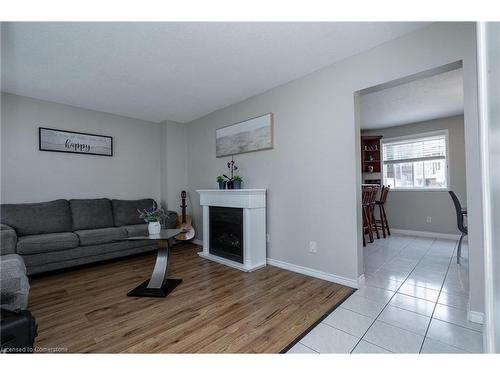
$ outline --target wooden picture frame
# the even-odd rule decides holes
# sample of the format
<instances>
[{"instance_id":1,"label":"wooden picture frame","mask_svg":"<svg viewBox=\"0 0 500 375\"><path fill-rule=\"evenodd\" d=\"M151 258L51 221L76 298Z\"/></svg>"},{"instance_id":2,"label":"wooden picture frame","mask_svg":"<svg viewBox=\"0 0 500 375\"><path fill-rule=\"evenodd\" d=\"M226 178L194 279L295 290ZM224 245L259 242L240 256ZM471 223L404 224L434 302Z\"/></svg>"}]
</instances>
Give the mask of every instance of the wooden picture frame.
<instances>
[{"instance_id":1,"label":"wooden picture frame","mask_svg":"<svg viewBox=\"0 0 500 375\"><path fill-rule=\"evenodd\" d=\"M105 156L113 157L113 138L110 136L99 135L95 134L56 129L43 127L39 127L39 150L42 151L92 155Z\"/></svg>"},{"instance_id":2,"label":"wooden picture frame","mask_svg":"<svg viewBox=\"0 0 500 375\"><path fill-rule=\"evenodd\" d=\"M269 113L259 116L217 129L216 132L216 157L221 157L270 149L274 149L274 117L273 113Z\"/></svg>"}]
</instances>

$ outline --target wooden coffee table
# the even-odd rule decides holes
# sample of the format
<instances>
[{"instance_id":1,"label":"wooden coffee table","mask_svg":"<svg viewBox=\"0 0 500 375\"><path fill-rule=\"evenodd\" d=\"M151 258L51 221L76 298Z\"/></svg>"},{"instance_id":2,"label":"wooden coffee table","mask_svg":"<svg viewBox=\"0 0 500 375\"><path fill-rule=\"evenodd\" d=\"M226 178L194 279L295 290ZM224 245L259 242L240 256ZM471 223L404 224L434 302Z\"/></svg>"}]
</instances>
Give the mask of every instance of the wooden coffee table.
<instances>
[{"instance_id":1,"label":"wooden coffee table","mask_svg":"<svg viewBox=\"0 0 500 375\"><path fill-rule=\"evenodd\" d=\"M177 287L182 281L182 279L170 279L166 278L167 274L170 252L169 240L183 231L176 229L162 229L159 234L153 235L126 237L119 240L127 240L131 241L138 240L146 240L157 241L158 245L158 249L156 261L151 277L129 292L128 292L127 296L134 297L165 297Z\"/></svg>"}]
</instances>

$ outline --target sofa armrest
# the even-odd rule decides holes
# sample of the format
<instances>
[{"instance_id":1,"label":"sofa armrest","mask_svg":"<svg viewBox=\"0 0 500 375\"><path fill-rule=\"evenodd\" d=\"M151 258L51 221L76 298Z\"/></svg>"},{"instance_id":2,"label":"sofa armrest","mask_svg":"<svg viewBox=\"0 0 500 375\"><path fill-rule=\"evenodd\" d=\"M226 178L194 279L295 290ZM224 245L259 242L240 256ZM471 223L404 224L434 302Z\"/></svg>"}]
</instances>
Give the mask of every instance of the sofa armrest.
<instances>
[{"instance_id":1,"label":"sofa armrest","mask_svg":"<svg viewBox=\"0 0 500 375\"><path fill-rule=\"evenodd\" d=\"M0 277L2 287L1 290L1 302L2 308L7 308L13 310L26 309L28 304L28 298L30 286L28 278L26 274L26 268L22 257L16 254L0 256L0 264L2 271Z\"/></svg>"},{"instance_id":2,"label":"sofa armrest","mask_svg":"<svg viewBox=\"0 0 500 375\"><path fill-rule=\"evenodd\" d=\"M15 230L11 227L5 224L0 224L0 255L14 254L16 253L17 239L17 234Z\"/></svg>"}]
</instances>

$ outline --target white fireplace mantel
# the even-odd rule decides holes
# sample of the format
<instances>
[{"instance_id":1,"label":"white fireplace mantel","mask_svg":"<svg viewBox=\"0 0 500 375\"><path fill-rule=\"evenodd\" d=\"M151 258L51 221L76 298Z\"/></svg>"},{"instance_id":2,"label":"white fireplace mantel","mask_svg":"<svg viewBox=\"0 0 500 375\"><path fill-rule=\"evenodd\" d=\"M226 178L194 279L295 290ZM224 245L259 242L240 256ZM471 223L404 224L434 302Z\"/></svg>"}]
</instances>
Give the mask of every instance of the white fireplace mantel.
<instances>
[{"instance_id":1,"label":"white fireplace mantel","mask_svg":"<svg viewBox=\"0 0 500 375\"><path fill-rule=\"evenodd\" d=\"M232 190L196 190L200 195L200 204L203 208L203 252L198 253L200 256L247 272L260 268L266 265L266 189L236 189ZM244 262L240 263L217 256L210 253L209 232L210 234L209 221L210 206L241 208L243 209L243 254Z\"/></svg>"}]
</instances>

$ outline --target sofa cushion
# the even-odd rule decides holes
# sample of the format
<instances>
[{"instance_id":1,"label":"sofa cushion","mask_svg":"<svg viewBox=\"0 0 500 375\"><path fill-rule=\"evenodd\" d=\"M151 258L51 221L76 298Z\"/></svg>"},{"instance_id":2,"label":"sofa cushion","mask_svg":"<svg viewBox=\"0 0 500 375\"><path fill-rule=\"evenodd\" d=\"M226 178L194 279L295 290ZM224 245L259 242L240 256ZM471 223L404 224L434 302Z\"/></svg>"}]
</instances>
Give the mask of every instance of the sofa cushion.
<instances>
[{"instance_id":1,"label":"sofa cushion","mask_svg":"<svg viewBox=\"0 0 500 375\"><path fill-rule=\"evenodd\" d=\"M52 233L68 232L72 230L72 220L68 200L61 199L48 202L19 204L2 204L0 209L1 213L1 223L7 224L15 229L18 236L22 236L39 234Z\"/></svg>"},{"instance_id":2,"label":"sofa cushion","mask_svg":"<svg viewBox=\"0 0 500 375\"><path fill-rule=\"evenodd\" d=\"M154 205L156 208L156 202L152 199L142 199L140 200L112 200L114 223L115 226L119 227L127 225L141 224L144 223L144 220L140 218L137 210L140 210L153 207Z\"/></svg>"},{"instance_id":3,"label":"sofa cushion","mask_svg":"<svg viewBox=\"0 0 500 375\"><path fill-rule=\"evenodd\" d=\"M122 238L127 236L127 231L123 228L110 227L106 228L83 230L75 231L79 238L79 242L81 246L97 245L100 244L110 243L117 239Z\"/></svg>"},{"instance_id":4,"label":"sofa cushion","mask_svg":"<svg viewBox=\"0 0 500 375\"><path fill-rule=\"evenodd\" d=\"M72 215L73 230L79 230L103 228L114 226L112 209L110 200L105 198L100 199L73 199L69 201Z\"/></svg>"},{"instance_id":5,"label":"sofa cushion","mask_svg":"<svg viewBox=\"0 0 500 375\"><path fill-rule=\"evenodd\" d=\"M30 266L28 258L35 257L38 255L27 256L25 257L26 261L28 275L32 275L53 270L77 266L110 259L114 259L134 254L149 252L155 250L157 245L153 244L149 240L149 245L137 247L128 247L112 252L104 252L98 249L99 252L95 255L83 255L80 257L69 257L68 260L55 260L43 264L39 264L33 260L33 264ZM85 254L94 246L77 247L79 254ZM99 245L96 247L106 247L106 250L109 250L109 246L116 244L114 242L113 244ZM66 251L61 252L54 252L49 255L55 255L58 253L61 255L66 255ZM128 241L135 243L139 241ZM42 256L46 254L38 254ZM73 250L67 250L70 252Z\"/></svg>"},{"instance_id":6,"label":"sofa cushion","mask_svg":"<svg viewBox=\"0 0 500 375\"><path fill-rule=\"evenodd\" d=\"M133 225L129 225L121 227L126 230L128 237L141 236L148 235L148 224L137 224Z\"/></svg>"},{"instance_id":7,"label":"sofa cushion","mask_svg":"<svg viewBox=\"0 0 500 375\"><path fill-rule=\"evenodd\" d=\"M138 240L136 241L117 241L104 244L85 246L81 246L63 251L48 252L39 254L35 254L23 256L25 263L28 268L35 267L40 265L60 262L74 260L91 256L96 256L108 253L125 251L132 248L147 247L150 249L156 249L158 246L155 241L143 240Z\"/></svg>"},{"instance_id":8,"label":"sofa cushion","mask_svg":"<svg viewBox=\"0 0 500 375\"><path fill-rule=\"evenodd\" d=\"M70 249L78 246L78 238L74 233L68 232L64 232L62 233L53 233L34 235L19 237L17 244L17 254L33 254Z\"/></svg>"}]
</instances>

